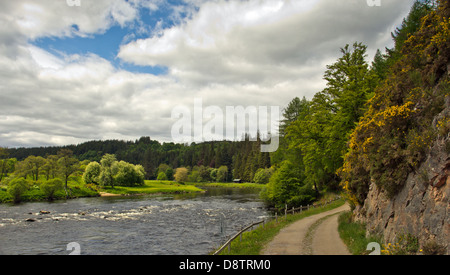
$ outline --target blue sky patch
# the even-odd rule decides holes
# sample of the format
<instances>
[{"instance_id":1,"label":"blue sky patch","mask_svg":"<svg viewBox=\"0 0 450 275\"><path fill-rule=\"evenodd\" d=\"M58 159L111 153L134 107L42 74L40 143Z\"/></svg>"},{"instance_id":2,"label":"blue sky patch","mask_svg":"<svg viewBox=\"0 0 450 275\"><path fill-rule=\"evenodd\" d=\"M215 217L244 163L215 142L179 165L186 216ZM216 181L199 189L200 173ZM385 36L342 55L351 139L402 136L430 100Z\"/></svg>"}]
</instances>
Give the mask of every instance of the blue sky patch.
<instances>
[{"instance_id":1,"label":"blue sky patch","mask_svg":"<svg viewBox=\"0 0 450 275\"><path fill-rule=\"evenodd\" d=\"M133 64L127 63L117 58L121 45L140 39L151 37L157 28L162 29L170 28L190 15L184 8L187 4L179 0L174 1L166 1L154 11L141 7L139 11L139 17L133 22L124 27L118 25L114 25L103 33L99 34L92 34L86 37L75 36L71 37L50 37L38 38L30 43L51 53L57 56L79 54L77 55L95 54L109 61L118 69L139 73L147 73L157 75L163 75L168 73L168 68L163 66L137 66ZM77 25L72 26L75 34L79 30Z\"/></svg>"}]
</instances>

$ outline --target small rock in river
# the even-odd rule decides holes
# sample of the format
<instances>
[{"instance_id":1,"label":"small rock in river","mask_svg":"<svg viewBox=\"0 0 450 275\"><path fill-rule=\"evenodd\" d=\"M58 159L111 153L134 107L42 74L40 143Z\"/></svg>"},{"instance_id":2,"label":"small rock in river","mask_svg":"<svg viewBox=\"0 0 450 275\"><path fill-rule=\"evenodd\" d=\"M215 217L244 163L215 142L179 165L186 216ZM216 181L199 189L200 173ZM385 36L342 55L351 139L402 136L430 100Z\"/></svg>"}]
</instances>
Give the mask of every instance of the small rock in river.
<instances>
[{"instance_id":1,"label":"small rock in river","mask_svg":"<svg viewBox=\"0 0 450 275\"><path fill-rule=\"evenodd\" d=\"M27 222L34 222L37 220L30 218L25 220Z\"/></svg>"},{"instance_id":2,"label":"small rock in river","mask_svg":"<svg viewBox=\"0 0 450 275\"><path fill-rule=\"evenodd\" d=\"M42 215L49 214L51 213L48 211L43 211L43 210L38 213Z\"/></svg>"}]
</instances>

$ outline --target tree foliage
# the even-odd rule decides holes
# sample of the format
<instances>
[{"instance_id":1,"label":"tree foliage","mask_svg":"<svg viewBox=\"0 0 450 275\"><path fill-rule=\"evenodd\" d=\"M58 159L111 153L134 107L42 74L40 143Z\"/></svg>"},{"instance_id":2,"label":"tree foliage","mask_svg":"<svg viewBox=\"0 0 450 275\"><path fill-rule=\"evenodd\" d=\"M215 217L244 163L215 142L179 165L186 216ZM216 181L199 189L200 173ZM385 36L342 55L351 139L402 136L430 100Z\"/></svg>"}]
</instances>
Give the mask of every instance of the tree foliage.
<instances>
[{"instance_id":1,"label":"tree foliage","mask_svg":"<svg viewBox=\"0 0 450 275\"><path fill-rule=\"evenodd\" d=\"M177 168L174 177L177 182L183 183L188 181L188 169L184 167L179 167L181 168Z\"/></svg>"},{"instance_id":2,"label":"tree foliage","mask_svg":"<svg viewBox=\"0 0 450 275\"><path fill-rule=\"evenodd\" d=\"M7 192L13 197L13 201L16 203L20 202L25 191L29 190L29 186L26 180L22 178L16 178L12 180L11 180L8 185Z\"/></svg>"},{"instance_id":3,"label":"tree foliage","mask_svg":"<svg viewBox=\"0 0 450 275\"><path fill-rule=\"evenodd\" d=\"M279 152L275 153L275 158L272 162L278 165L278 169L273 173L263 197L270 205L281 206L285 204L295 206L308 203L317 197L322 189L338 190L340 181L335 172L342 166L348 138L350 134L365 111L365 104L371 96L376 85L377 78L375 73L370 69L366 59L366 46L360 43L354 43L352 47L347 45L341 49L342 56L333 64L328 66L323 78L327 81L327 87L322 91L317 93L311 101L294 98L284 112L284 119L281 125L285 135Z\"/></svg>"},{"instance_id":4,"label":"tree foliage","mask_svg":"<svg viewBox=\"0 0 450 275\"><path fill-rule=\"evenodd\" d=\"M95 162L90 162L87 166L84 173L83 174L83 181L87 184L99 184L100 182L99 175L100 177L101 170L101 166L98 162L94 161Z\"/></svg>"},{"instance_id":5,"label":"tree foliage","mask_svg":"<svg viewBox=\"0 0 450 275\"><path fill-rule=\"evenodd\" d=\"M57 179L52 179L42 183L40 186L40 188L44 193L46 197L50 200L53 200L56 192L63 189L63 183L61 179L55 178Z\"/></svg>"},{"instance_id":6,"label":"tree foliage","mask_svg":"<svg viewBox=\"0 0 450 275\"><path fill-rule=\"evenodd\" d=\"M410 14L394 37L396 44L396 55L390 55L387 63L392 64L385 80L377 88L374 96L369 103L368 110L351 135L349 145L349 151L345 157L345 162L340 172L343 179L343 185L355 204L363 204L368 192L370 184L374 182L391 197L398 193L405 183L409 173L417 170L423 161L433 141L440 135L448 135L449 118L444 116L437 121L435 120L445 107L445 99L450 93L450 86L447 65L450 61L450 23L449 19L450 5L448 1L441 1L438 9L433 1L419 1L413 7Z\"/></svg>"},{"instance_id":7,"label":"tree foliage","mask_svg":"<svg viewBox=\"0 0 450 275\"><path fill-rule=\"evenodd\" d=\"M122 161L117 161L115 156L111 154L107 154L101 159L100 164L97 162L92 162L88 164L83 175L84 182L88 184L90 183L99 184L103 186L110 186L114 188L114 186L128 186L126 187L140 186L144 184L145 174L144 168L140 165L135 165Z\"/></svg>"}]
</instances>

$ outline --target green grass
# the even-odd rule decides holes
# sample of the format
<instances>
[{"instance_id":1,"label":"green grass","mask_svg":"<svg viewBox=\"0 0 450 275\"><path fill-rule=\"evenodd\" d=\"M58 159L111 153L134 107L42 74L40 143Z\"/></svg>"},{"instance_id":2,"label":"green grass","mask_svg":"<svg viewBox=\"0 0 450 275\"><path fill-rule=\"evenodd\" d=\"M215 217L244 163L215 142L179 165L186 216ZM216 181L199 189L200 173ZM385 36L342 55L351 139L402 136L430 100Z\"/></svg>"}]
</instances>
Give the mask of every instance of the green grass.
<instances>
[{"instance_id":1,"label":"green grass","mask_svg":"<svg viewBox=\"0 0 450 275\"><path fill-rule=\"evenodd\" d=\"M284 216L278 216L278 222L273 220L265 224L263 229L262 224L256 229L249 232L245 232L242 237L242 242L239 237L231 243L231 252L229 253L227 248L222 251L221 255L260 255L265 246L280 232L280 230L293 223L306 217L314 215L334 209L344 205L345 201L341 199L330 204L322 207L313 208L294 215L288 215L286 220Z\"/></svg>"},{"instance_id":2,"label":"green grass","mask_svg":"<svg viewBox=\"0 0 450 275\"><path fill-rule=\"evenodd\" d=\"M366 229L364 224L357 222L352 222L352 213L348 211L344 213L339 216L339 225L338 230L341 238L347 246L350 252L354 255L366 255L372 252L367 250L367 245L372 242L376 242L382 245L381 237L369 236L371 237L366 237Z\"/></svg>"},{"instance_id":3,"label":"green grass","mask_svg":"<svg viewBox=\"0 0 450 275\"><path fill-rule=\"evenodd\" d=\"M131 187L127 187L117 186L113 188L109 187L104 187L101 191L112 194L127 195L150 194L161 194L159 193L169 194L190 193L203 192L203 190L192 185L184 185L170 181L154 181L146 180L144 186Z\"/></svg>"},{"instance_id":4,"label":"green grass","mask_svg":"<svg viewBox=\"0 0 450 275\"><path fill-rule=\"evenodd\" d=\"M68 186L71 192L70 196L71 198L92 197L96 197L100 196L100 192L122 195L158 194L169 194L192 193L204 192L203 190L193 185L184 185L168 181L145 181L145 186L129 187L116 186L115 188L107 187L100 187L93 185L87 185L82 182L82 180L74 177L68 184ZM33 184L22 196L21 202L31 202L44 201L48 200L40 188L38 184ZM13 201L13 199L7 191L7 187L3 185L0 185L0 203L8 203ZM55 193L54 200L61 200L66 199L66 194L64 190L60 190Z\"/></svg>"},{"instance_id":5,"label":"green grass","mask_svg":"<svg viewBox=\"0 0 450 275\"><path fill-rule=\"evenodd\" d=\"M216 187L235 188L246 188L261 189L261 190L267 185L252 183L206 183L185 183L188 185L192 185L202 187Z\"/></svg>"},{"instance_id":6,"label":"green grass","mask_svg":"<svg viewBox=\"0 0 450 275\"><path fill-rule=\"evenodd\" d=\"M70 180L68 183L68 188L70 189L72 198L90 197L94 197L99 196L98 192L89 188L88 186L75 180ZM21 198L21 202L30 202L47 201L48 199L37 183L31 186L27 191L25 191ZM11 196L7 191L7 187L3 185L0 188L0 203L8 203L13 202L13 198ZM54 200L66 199L66 194L64 190L60 190L56 192L55 191Z\"/></svg>"}]
</instances>

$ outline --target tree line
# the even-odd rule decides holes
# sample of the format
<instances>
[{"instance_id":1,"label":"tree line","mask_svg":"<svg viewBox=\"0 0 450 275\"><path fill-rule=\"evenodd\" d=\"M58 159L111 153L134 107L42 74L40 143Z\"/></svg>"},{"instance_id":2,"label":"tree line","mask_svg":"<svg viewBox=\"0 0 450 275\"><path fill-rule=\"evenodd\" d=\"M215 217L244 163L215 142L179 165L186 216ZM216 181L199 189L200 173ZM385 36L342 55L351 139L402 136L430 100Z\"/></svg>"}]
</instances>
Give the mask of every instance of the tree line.
<instances>
[{"instance_id":1,"label":"tree line","mask_svg":"<svg viewBox=\"0 0 450 275\"><path fill-rule=\"evenodd\" d=\"M184 167L191 171L206 168L218 169L225 165L228 170L227 177L223 180L226 182L236 179L241 179L246 182L252 182L259 169L271 168L271 162L269 153L260 153L260 146L262 141L258 138L256 142L251 142L249 136L246 136L243 141L217 141L202 143L183 144L169 143L161 143L148 137L142 137L135 141L112 140L102 141L91 141L77 145L57 147L19 148L13 148L5 149L8 153L10 157L19 160L23 160L31 155L36 156L44 157L55 154L59 151L64 149L72 151L74 157L81 161L86 160L100 162L102 157L106 154L113 154L118 160L142 166L146 172L145 178L151 180L157 179L160 171L158 170L161 164L166 165L175 171L177 168ZM208 177L203 176L203 180L208 180Z\"/></svg>"},{"instance_id":2,"label":"tree line","mask_svg":"<svg viewBox=\"0 0 450 275\"><path fill-rule=\"evenodd\" d=\"M378 50L371 65L367 60L367 46L359 42L341 47L341 55L334 64L328 65L324 75L327 88L315 94L311 100L297 98L293 99L284 111L284 118L280 127L281 136L280 149L272 155L272 161L275 171L263 195L264 199L270 204L280 207L310 203L318 197L322 191L344 189L348 192L352 202L362 204L368 191L369 186L372 180L391 196L399 191L406 178L423 160L430 143L436 135L436 129L431 129L434 117L444 109L444 97L448 94L448 80L444 75L449 58L448 53L449 45L448 16L436 15L448 12L448 1L430 1L415 1L409 14L392 35L394 42L394 48L385 50L385 54ZM441 132L448 133L450 119L443 118ZM441 89L435 89L435 85L441 81Z\"/></svg>"},{"instance_id":3,"label":"tree line","mask_svg":"<svg viewBox=\"0 0 450 275\"><path fill-rule=\"evenodd\" d=\"M175 180L180 182L229 181L240 179L245 182L268 183L261 195L268 205L282 208L303 205L313 202L324 192L346 190L356 204L364 201L370 181L374 180L391 195L398 191L407 174L421 163L435 131L430 128L434 116L442 110L443 101L448 92L444 76L448 62L449 37L448 24L448 1L415 1L408 16L392 35L394 42L393 49L378 50L372 62L367 62L367 46L358 42L340 48L341 55L333 64L328 65L323 77L326 81L326 87L311 99L295 97L284 110L283 119L280 124L280 146L278 151L269 154L260 152L261 139L252 143L247 135L242 141L219 141L187 144L161 143L146 136L134 141L92 141L77 145L60 147L20 148L3 149L3 154L9 154L9 159L0 155L0 178L13 168L15 160L23 161L32 155L37 157L31 161L40 162L39 156L49 159L60 150L71 150L78 161L98 162L91 165L94 176L90 177L91 182L114 182L113 165L102 164L105 155L114 154L117 168L121 161L142 166L146 179ZM450 119L444 118L439 124L442 132L448 133ZM37 177L40 171L29 169L30 176ZM443 82L440 92L433 90L434 85ZM51 175L52 170L41 170L46 175ZM134 170L132 166L127 166L128 171Z\"/></svg>"},{"instance_id":4,"label":"tree line","mask_svg":"<svg viewBox=\"0 0 450 275\"><path fill-rule=\"evenodd\" d=\"M133 186L144 185L145 171L141 165L135 165L122 161L117 161L114 155L107 154L102 157L99 163L95 161L92 162L88 160L80 161L74 156L72 151L68 149L62 149L58 151L56 155L48 155L45 157L31 155L23 160L19 161L15 158L9 158L7 150L0 147L0 165L1 171L0 183L7 188L7 192L12 196L14 202L20 202L23 194L27 191L42 192L48 200L52 200L58 191L64 191L66 198L71 197L73 189L69 187L69 182L75 182L76 185L88 186L92 184L99 186ZM80 190L80 186L74 187Z\"/></svg>"}]
</instances>

